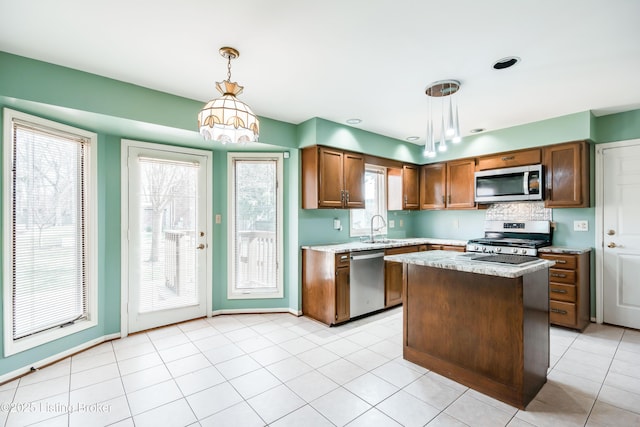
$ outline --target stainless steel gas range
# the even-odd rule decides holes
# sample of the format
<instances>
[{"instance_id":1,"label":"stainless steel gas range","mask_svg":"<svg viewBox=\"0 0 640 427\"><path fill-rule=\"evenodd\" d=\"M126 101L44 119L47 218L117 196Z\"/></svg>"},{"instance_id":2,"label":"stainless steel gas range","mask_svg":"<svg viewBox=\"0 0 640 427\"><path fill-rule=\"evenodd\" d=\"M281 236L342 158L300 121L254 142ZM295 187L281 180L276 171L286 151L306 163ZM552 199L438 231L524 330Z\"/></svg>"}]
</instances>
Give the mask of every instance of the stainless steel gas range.
<instances>
[{"instance_id":1,"label":"stainless steel gas range","mask_svg":"<svg viewBox=\"0 0 640 427\"><path fill-rule=\"evenodd\" d=\"M537 256L537 250L542 247L551 245L552 239L552 230L550 221L485 221L485 237L469 240L466 247L467 252L479 252L495 254L511 254L533 256Z\"/></svg>"}]
</instances>

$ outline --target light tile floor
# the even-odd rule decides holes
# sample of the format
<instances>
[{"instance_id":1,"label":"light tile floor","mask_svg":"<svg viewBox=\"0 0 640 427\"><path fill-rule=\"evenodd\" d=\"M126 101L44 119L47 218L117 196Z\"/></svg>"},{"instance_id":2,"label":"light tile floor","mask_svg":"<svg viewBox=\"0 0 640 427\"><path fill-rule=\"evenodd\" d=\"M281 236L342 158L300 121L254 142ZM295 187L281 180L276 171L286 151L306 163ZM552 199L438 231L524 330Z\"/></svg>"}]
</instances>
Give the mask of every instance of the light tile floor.
<instances>
[{"instance_id":1,"label":"light tile floor","mask_svg":"<svg viewBox=\"0 0 640 427\"><path fill-rule=\"evenodd\" d=\"M402 310L398 308L331 329L304 317L281 314L230 315L192 321L155 330L102 344L0 387L0 426L40 425L45 426L265 426L484 426L640 426L640 331L592 324L581 334L565 329L551 328L551 364L547 383L525 411L509 406L402 359L401 336Z\"/></svg>"}]
</instances>

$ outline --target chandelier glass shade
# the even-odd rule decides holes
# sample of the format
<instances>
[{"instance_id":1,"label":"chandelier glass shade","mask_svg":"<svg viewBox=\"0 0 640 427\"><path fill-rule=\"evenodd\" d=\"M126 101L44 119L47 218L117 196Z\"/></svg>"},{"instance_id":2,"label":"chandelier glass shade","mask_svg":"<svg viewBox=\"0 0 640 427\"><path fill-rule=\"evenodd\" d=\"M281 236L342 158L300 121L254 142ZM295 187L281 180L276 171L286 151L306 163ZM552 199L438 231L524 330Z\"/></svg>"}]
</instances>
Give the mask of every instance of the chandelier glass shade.
<instances>
[{"instance_id":1,"label":"chandelier glass shade","mask_svg":"<svg viewBox=\"0 0 640 427\"><path fill-rule=\"evenodd\" d=\"M454 143L459 143L461 139L459 124L458 109L457 103L454 104L454 94L457 93L460 87L460 82L456 80L443 80L432 83L426 88L425 92L429 99L428 110L427 132L424 153L425 157L432 158L436 156L438 152L445 152L447 149L447 141ZM434 109L439 110L440 117L438 129L437 131L434 120L434 115L438 117L438 112L434 112ZM440 98L440 105L434 108L433 101L434 98Z\"/></svg>"},{"instance_id":2,"label":"chandelier glass shade","mask_svg":"<svg viewBox=\"0 0 640 427\"><path fill-rule=\"evenodd\" d=\"M216 88L223 95L208 102L198 114L198 124L201 135L208 140L218 141L224 144L229 143L245 143L258 141L259 133L259 120L248 105L241 101L236 97L243 92L243 86L231 81L231 60L238 57L239 53L236 49L228 47L220 48L220 54L228 60L228 71L227 80L216 83Z\"/></svg>"}]
</instances>

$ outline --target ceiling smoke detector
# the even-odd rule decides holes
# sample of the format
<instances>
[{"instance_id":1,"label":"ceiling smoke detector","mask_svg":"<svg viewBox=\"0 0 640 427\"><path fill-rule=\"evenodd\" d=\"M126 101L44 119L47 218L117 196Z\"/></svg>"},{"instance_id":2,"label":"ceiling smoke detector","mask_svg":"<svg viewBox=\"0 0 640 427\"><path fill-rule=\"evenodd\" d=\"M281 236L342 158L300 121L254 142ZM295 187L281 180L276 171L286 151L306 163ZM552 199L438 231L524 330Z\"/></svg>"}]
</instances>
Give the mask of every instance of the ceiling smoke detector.
<instances>
[{"instance_id":1,"label":"ceiling smoke detector","mask_svg":"<svg viewBox=\"0 0 640 427\"><path fill-rule=\"evenodd\" d=\"M511 56L510 57L506 57L501 59L497 61L493 64L493 68L497 70L500 70L512 67L513 66L520 62L520 57Z\"/></svg>"}]
</instances>

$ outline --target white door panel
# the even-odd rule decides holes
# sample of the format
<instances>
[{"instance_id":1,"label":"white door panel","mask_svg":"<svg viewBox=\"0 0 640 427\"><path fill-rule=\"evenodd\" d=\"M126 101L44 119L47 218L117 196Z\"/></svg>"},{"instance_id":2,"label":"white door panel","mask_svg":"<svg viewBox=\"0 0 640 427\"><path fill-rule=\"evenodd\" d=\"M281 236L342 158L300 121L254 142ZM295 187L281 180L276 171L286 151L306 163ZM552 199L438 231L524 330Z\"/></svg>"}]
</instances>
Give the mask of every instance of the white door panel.
<instances>
[{"instance_id":1,"label":"white door panel","mask_svg":"<svg viewBox=\"0 0 640 427\"><path fill-rule=\"evenodd\" d=\"M640 144L602 149L603 163L603 274L603 322L640 329Z\"/></svg>"}]
</instances>

